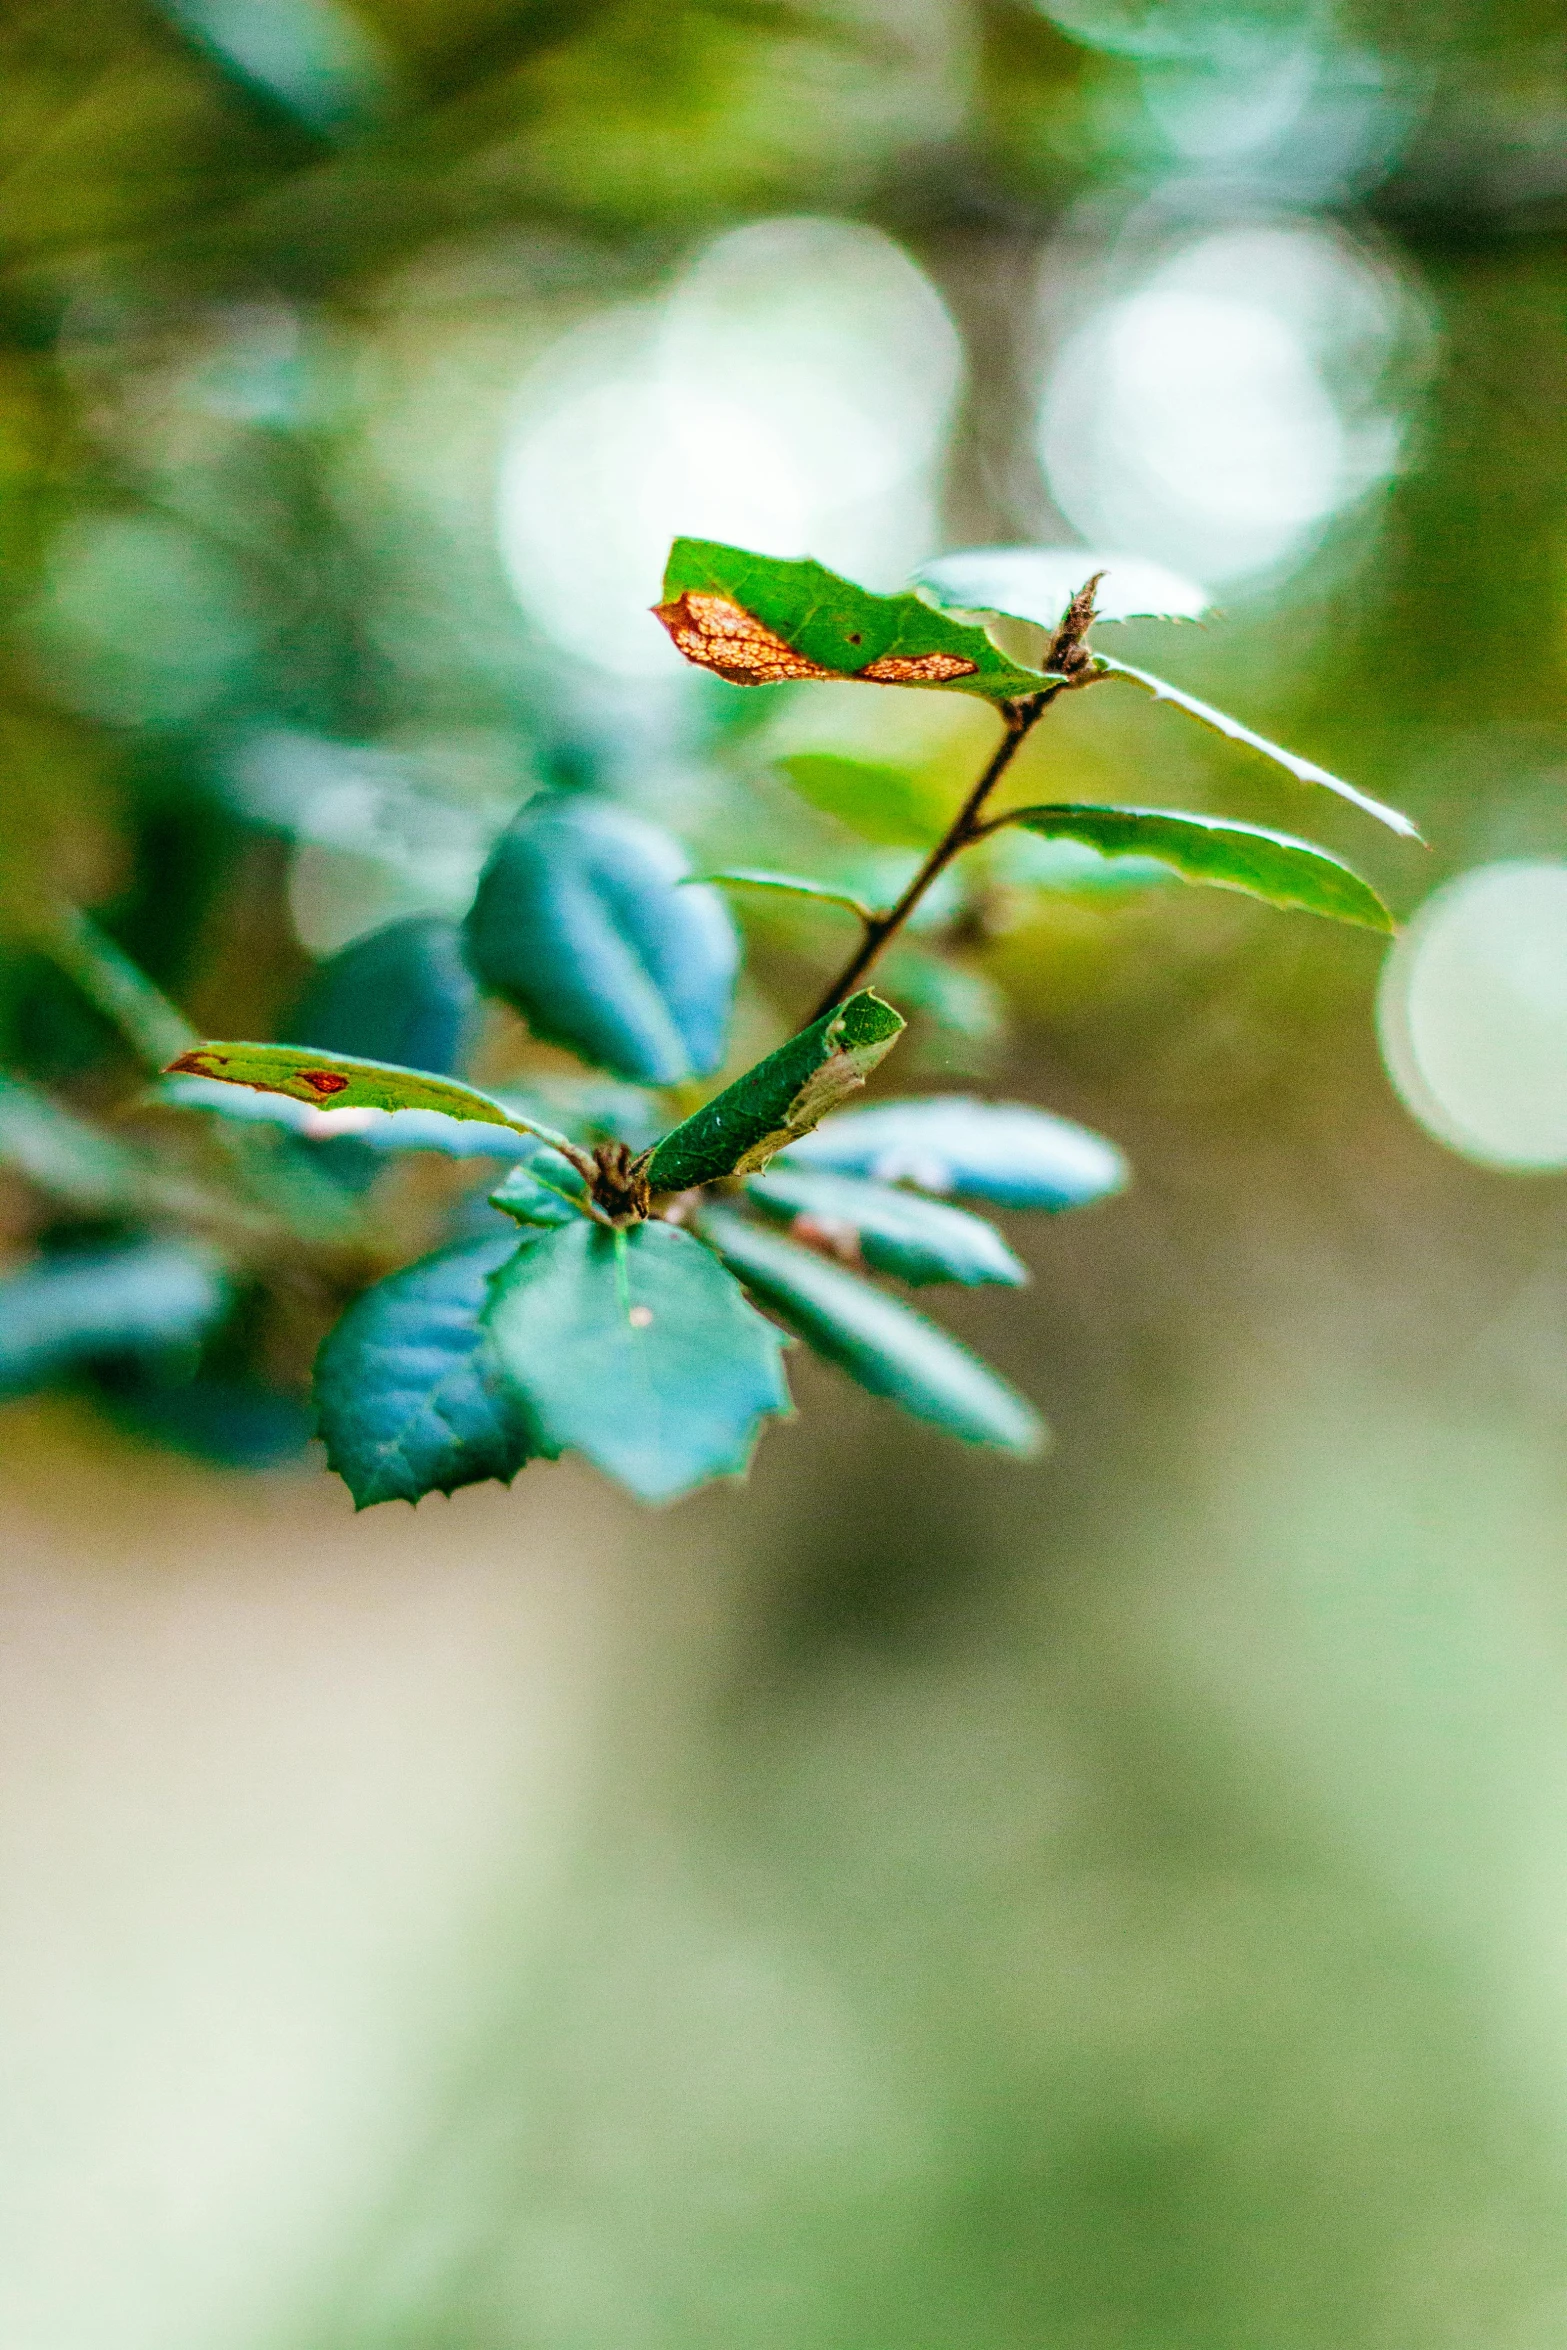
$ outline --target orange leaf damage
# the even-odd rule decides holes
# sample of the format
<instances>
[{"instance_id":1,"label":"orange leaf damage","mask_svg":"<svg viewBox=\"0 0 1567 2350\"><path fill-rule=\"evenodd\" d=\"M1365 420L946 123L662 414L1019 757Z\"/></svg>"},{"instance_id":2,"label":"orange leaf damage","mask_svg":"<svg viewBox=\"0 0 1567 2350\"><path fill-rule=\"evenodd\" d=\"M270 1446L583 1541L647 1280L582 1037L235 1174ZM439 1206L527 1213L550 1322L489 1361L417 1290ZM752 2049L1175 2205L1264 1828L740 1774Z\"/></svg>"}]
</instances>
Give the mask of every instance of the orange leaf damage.
<instances>
[{"instance_id":1,"label":"orange leaf damage","mask_svg":"<svg viewBox=\"0 0 1567 2350\"><path fill-rule=\"evenodd\" d=\"M653 610L684 658L740 685L809 680L854 680L891 684L942 684L977 672L977 663L949 653L937 652L917 657L883 656L857 671L830 669L801 655L761 621L727 598L689 590Z\"/></svg>"}]
</instances>

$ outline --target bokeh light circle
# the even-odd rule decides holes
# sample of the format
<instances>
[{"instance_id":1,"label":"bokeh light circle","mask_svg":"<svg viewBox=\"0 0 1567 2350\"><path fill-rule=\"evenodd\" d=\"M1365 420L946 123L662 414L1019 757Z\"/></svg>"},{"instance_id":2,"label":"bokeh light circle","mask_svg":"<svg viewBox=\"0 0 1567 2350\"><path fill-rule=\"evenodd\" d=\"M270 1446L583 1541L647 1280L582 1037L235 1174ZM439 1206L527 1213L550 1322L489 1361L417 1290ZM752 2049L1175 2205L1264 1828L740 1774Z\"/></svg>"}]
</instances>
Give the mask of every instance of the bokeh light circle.
<instances>
[{"instance_id":1,"label":"bokeh light circle","mask_svg":"<svg viewBox=\"0 0 1567 2350\"><path fill-rule=\"evenodd\" d=\"M1384 1059L1394 1086L1412 1113L1436 1138L1477 1163L1501 1169L1544 1171L1567 1168L1567 862L1494 863L1462 875L1429 898L1387 958L1378 995L1378 1026Z\"/></svg>"},{"instance_id":2,"label":"bokeh light circle","mask_svg":"<svg viewBox=\"0 0 1567 2350\"><path fill-rule=\"evenodd\" d=\"M651 617L670 540L680 533L721 538L785 557L810 553L876 586L898 587L935 541L934 485L962 372L958 335L934 286L894 240L862 224L805 216L755 222L716 239L694 257L660 300L619 305L582 322L543 353L521 384L497 488L500 554L520 603L545 635L589 668L631 677L678 674L681 663Z\"/></svg>"},{"instance_id":3,"label":"bokeh light circle","mask_svg":"<svg viewBox=\"0 0 1567 2350\"><path fill-rule=\"evenodd\" d=\"M1066 344L1041 394L1038 448L1057 504L1088 540L1135 550L1213 583L1241 581L1305 554L1332 518L1396 468L1400 420L1383 401L1381 380L1409 325L1403 287L1388 269L1325 227L1300 223L1227 229L1195 237L1163 258L1136 286L1097 308Z\"/></svg>"}]
</instances>

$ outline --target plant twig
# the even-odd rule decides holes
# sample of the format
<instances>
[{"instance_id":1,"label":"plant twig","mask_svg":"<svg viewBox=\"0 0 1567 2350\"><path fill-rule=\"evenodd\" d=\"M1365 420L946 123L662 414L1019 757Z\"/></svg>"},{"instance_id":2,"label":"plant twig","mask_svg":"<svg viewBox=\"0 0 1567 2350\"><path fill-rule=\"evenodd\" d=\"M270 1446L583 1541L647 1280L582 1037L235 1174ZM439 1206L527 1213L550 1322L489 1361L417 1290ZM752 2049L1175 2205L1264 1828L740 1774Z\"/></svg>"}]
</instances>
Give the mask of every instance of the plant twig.
<instances>
[{"instance_id":1,"label":"plant twig","mask_svg":"<svg viewBox=\"0 0 1567 2350\"><path fill-rule=\"evenodd\" d=\"M981 822L982 810L1033 726L1057 695L1096 683L1101 673L1084 640L1096 616L1096 592L1104 572L1095 572L1073 596L1055 632L1041 673L1051 681L1040 691L1000 705L1005 735L947 831L895 904L883 914L864 916L865 934L858 949L812 1013L813 1020L822 1018L850 993L904 924L946 866L987 828Z\"/></svg>"},{"instance_id":2,"label":"plant twig","mask_svg":"<svg viewBox=\"0 0 1567 2350\"><path fill-rule=\"evenodd\" d=\"M811 1020L820 1019L854 990L951 860L978 835L982 810L1026 737L1049 704L1065 687L1063 682L1037 694L1000 705L1006 729L1002 739L949 828L894 905L884 913L867 916L861 943L812 1013Z\"/></svg>"}]
</instances>

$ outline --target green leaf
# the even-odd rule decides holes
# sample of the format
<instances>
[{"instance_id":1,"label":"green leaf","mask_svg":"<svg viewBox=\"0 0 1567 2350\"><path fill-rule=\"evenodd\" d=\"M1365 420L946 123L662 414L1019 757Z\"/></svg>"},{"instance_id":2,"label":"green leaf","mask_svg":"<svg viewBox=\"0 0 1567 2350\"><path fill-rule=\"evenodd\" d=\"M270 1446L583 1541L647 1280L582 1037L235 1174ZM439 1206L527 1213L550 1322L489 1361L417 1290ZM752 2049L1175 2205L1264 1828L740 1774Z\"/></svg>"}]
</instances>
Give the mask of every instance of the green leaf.
<instances>
[{"instance_id":1,"label":"green leaf","mask_svg":"<svg viewBox=\"0 0 1567 2350\"><path fill-rule=\"evenodd\" d=\"M318 1146L344 1142L379 1153L426 1150L457 1158L491 1157L503 1160L526 1158L538 1147L537 1133L485 1121L463 1120L440 1111L415 1109L385 1111L361 1106L332 1120L329 1104L298 1100L276 1093L258 1093L247 1087L189 1074L165 1077L146 1097L152 1105L209 1113L233 1123L270 1125L304 1137ZM495 1106L519 1116L527 1113L497 1099ZM331 1066L316 1056L312 1065Z\"/></svg>"},{"instance_id":2,"label":"green leaf","mask_svg":"<svg viewBox=\"0 0 1567 2350\"><path fill-rule=\"evenodd\" d=\"M834 1009L765 1058L661 1140L651 1154L645 1171L653 1192L676 1192L736 1173L757 1171L781 1146L801 1136L861 1086L905 1028L901 1016L868 989Z\"/></svg>"},{"instance_id":3,"label":"green leaf","mask_svg":"<svg viewBox=\"0 0 1567 2350\"><path fill-rule=\"evenodd\" d=\"M185 1074L288 1097L328 1112L366 1109L435 1111L457 1120L504 1127L570 1149L565 1136L507 1111L500 1103L461 1082L413 1069L289 1045L208 1041L169 1063L165 1076Z\"/></svg>"},{"instance_id":4,"label":"green leaf","mask_svg":"<svg viewBox=\"0 0 1567 2350\"><path fill-rule=\"evenodd\" d=\"M1054 634L1075 594L1097 573L1104 574L1096 591L1096 623L1113 623L1142 618L1194 620L1212 608L1204 588L1146 559L1071 548L1014 546L969 549L951 553L924 565L914 575L916 583L944 610L987 611L1028 622Z\"/></svg>"},{"instance_id":5,"label":"green leaf","mask_svg":"<svg viewBox=\"0 0 1567 2350\"><path fill-rule=\"evenodd\" d=\"M747 1288L814 1349L865 1388L964 1441L993 1446L1027 1456L1042 1450L1048 1433L1031 1404L945 1332L852 1275L783 1240L760 1231L733 1212L719 1209L705 1212L700 1229Z\"/></svg>"},{"instance_id":6,"label":"green leaf","mask_svg":"<svg viewBox=\"0 0 1567 2350\"><path fill-rule=\"evenodd\" d=\"M1260 827L1204 815L1086 805L1056 805L1011 810L999 822L1050 838L1064 838L1085 844L1107 857L1132 856L1157 859L1186 880L1241 892L1282 908L1300 909L1390 934L1394 927L1391 915L1369 884L1340 861L1311 844Z\"/></svg>"},{"instance_id":7,"label":"green leaf","mask_svg":"<svg viewBox=\"0 0 1567 2350\"><path fill-rule=\"evenodd\" d=\"M1400 835L1419 841L1422 835L1404 814L1375 800L1314 763L1275 744L1227 714L1147 672L1097 653L1095 663L1102 674L1126 677L1153 695L1156 700L1168 702L1227 738L1252 748L1302 782L1321 786L1350 802Z\"/></svg>"},{"instance_id":8,"label":"green leaf","mask_svg":"<svg viewBox=\"0 0 1567 2350\"><path fill-rule=\"evenodd\" d=\"M465 925L469 958L482 983L521 1011L536 1035L623 1079L660 1086L711 1073L723 1060L739 949L731 912L715 889L690 887L690 862L676 842L643 819L601 798L548 795L527 805L497 841Z\"/></svg>"},{"instance_id":9,"label":"green leaf","mask_svg":"<svg viewBox=\"0 0 1567 2350\"><path fill-rule=\"evenodd\" d=\"M285 1024L285 1041L448 1076L458 1069L477 1009L477 988L463 956L461 928L455 923L436 916L416 916L392 922L354 940L318 967Z\"/></svg>"},{"instance_id":10,"label":"green leaf","mask_svg":"<svg viewBox=\"0 0 1567 2350\"><path fill-rule=\"evenodd\" d=\"M810 559L782 560L703 539L679 538L673 545L656 614L685 658L740 685L795 679L854 680L968 692L993 700L1008 700L1039 692L1049 682L1044 675L1011 662L981 628L957 624L912 593L876 595Z\"/></svg>"},{"instance_id":11,"label":"green leaf","mask_svg":"<svg viewBox=\"0 0 1567 2350\"><path fill-rule=\"evenodd\" d=\"M1028 1271L990 1224L963 1211L882 1184L775 1163L768 1172L747 1179L746 1194L771 1219L789 1224L797 1238L915 1285L943 1282L1020 1285L1028 1280Z\"/></svg>"},{"instance_id":12,"label":"green leaf","mask_svg":"<svg viewBox=\"0 0 1567 2350\"><path fill-rule=\"evenodd\" d=\"M1077 1124L1026 1105L986 1102L962 1096L934 1096L883 1103L834 1117L807 1138L791 1146L784 1162L978 1199L1013 1208L1059 1210L1088 1203L1122 1189L1129 1177L1125 1161L1112 1144Z\"/></svg>"},{"instance_id":13,"label":"green leaf","mask_svg":"<svg viewBox=\"0 0 1567 2350\"><path fill-rule=\"evenodd\" d=\"M61 1371L92 1358L191 1346L218 1319L229 1303L229 1289L218 1262L202 1250L176 1242L148 1240L125 1246L58 1253L0 1280L0 1396L31 1390Z\"/></svg>"},{"instance_id":14,"label":"green leaf","mask_svg":"<svg viewBox=\"0 0 1567 2350\"><path fill-rule=\"evenodd\" d=\"M735 869L694 877L709 883L797 895L834 904L855 914L862 922L869 924L874 918L870 909L857 897L828 885L797 876L750 869Z\"/></svg>"},{"instance_id":15,"label":"green leaf","mask_svg":"<svg viewBox=\"0 0 1567 2350\"><path fill-rule=\"evenodd\" d=\"M582 1216L586 1187L582 1175L552 1152L540 1151L531 1161L515 1165L501 1185L489 1195L490 1204L523 1224L551 1228L567 1225Z\"/></svg>"},{"instance_id":16,"label":"green leaf","mask_svg":"<svg viewBox=\"0 0 1567 2350\"><path fill-rule=\"evenodd\" d=\"M667 1501L716 1476L743 1473L764 1416L790 1410L778 1332L752 1309L712 1255L687 1233L657 1220L614 1233L580 1220L527 1245L494 1278L486 1319L507 1377L523 1399L540 1451L577 1450L645 1500Z\"/></svg>"},{"instance_id":17,"label":"green leaf","mask_svg":"<svg viewBox=\"0 0 1567 2350\"><path fill-rule=\"evenodd\" d=\"M375 1284L357 1298L325 1338L317 1355L314 1383L316 1408L329 1466L347 1482L358 1509L394 1498L416 1503L423 1494L492 1479L508 1484L532 1454L526 1413L501 1375L481 1318L489 1279L518 1249L515 1234L503 1233L434 1253Z\"/></svg>"},{"instance_id":18,"label":"green leaf","mask_svg":"<svg viewBox=\"0 0 1567 2350\"><path fill-rule=\"evenodd\" d=\"M865 840L880 846L927 848L943 833L952 815L951 795L902 768L821 752L801 752L782 757L774 763L793 788L809 805L845 824Z\"/></svg>"}]
</instances>

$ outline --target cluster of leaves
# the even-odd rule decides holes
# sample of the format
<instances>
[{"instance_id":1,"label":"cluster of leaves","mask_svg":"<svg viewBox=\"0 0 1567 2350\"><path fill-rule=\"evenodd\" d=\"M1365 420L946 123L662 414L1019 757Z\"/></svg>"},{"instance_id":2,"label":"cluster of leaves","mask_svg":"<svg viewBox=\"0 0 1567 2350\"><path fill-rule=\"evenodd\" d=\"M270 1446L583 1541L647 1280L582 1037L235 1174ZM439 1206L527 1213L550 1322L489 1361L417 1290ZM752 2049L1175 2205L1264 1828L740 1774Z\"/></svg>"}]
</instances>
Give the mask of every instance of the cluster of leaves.
<instances>
[{"instance_id":1,"label":"cluster of leaves","mask_svg":"<svg viewBox=\"0 0 1567 2350\"><path fill-rule=\"evenodd\" d=\"M994 1228L952 1199L1052 1211L1106 1197L1126 1179L1114 1146L1040 1110L939 1095L846 1107L898 1041L903 1017L861 980L947 864L1005 825L1377 930L1392 926L1370 884L1314 844L1249 824L1172 810L1053 804L989 813L988 800L1031 727L1059 695L1122 676L1407 833L1406 820L1217 712L1088 646L1095 618L1190 614L1196 593L1175 583L1151 598L1133 566L1098 605L1087 556L1018 549L956 555L926 569L916 593L875 596L822 568L688 539L674 546L658 616L687 658L740 684L828 678L983 695L1004 722L995 756L894 906L853 906L862 941L804 1029L703 1099L725 1060L739 946L719 883L823 895L810 878L758 872L695 876L676 842L613 802L552 791L529 801L496 843L464 925L403 920L356 942L324 968L283 1043L199 1042L140 972L78 917L60 917L55 954L164 1073L157 1100L214 1124L228 1177L216 1188L13 1084L0 1097L0 1154L80 1210L128 1213L141 1228L114 1248L54 1255L0 1287L0 1377L12 1392L75 1362L179 1358L220 1324L247 1272L285 1255L357 1293L326 1334L315 1362L315 1411L329 1460L362 1505L513 1476L529 1459L578 1452L644 1499L665 1500L746 1465L763 1421L790 1409L782 1355L796 1337L874 1394L958 1438L1027 1456L1045 1434L1032 1405L965 1348L878 1283L1021 1284L1026 1269ZM510 1163L486 1210L464 1197L445 1244L409 1263L368 1262L356 1198L379 1167L412 1152ZM460 1076L478 990L513 1006L535 1034L600 1073L553 1103L477 1090ZM865 767L850 788L896 797L897 773Z\"/></svg>"}]
</instances>

